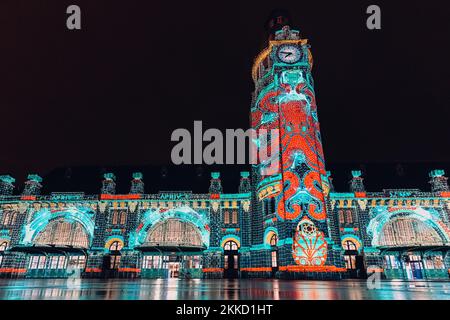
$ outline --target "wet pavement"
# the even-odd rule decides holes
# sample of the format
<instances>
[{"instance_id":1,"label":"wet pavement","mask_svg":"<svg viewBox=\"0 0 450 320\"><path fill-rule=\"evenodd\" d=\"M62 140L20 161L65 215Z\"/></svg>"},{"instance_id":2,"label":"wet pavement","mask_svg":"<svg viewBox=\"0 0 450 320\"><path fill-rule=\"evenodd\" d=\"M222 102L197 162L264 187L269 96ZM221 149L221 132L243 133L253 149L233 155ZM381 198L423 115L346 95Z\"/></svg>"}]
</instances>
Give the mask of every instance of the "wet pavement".
<instances>
[{"instance_id":1,"label":"wet pavement","mask_svg":"<svg viewBox=\"0 0 450 320\"><path fill-rule=\"evenodd\" d=\"M172 300L180 299L213 300L261 299L266 300L430 300L450 300L450 281L435 281L431 282L421 281L381 281L379 288L369 289L366 281L345 280L339 281L302 281L267 279L213 280L150 279L111 279L107 280L87 279L0 279L0 300L40 300L44 299L59 300Z\"/></svg>"}]
</instances>

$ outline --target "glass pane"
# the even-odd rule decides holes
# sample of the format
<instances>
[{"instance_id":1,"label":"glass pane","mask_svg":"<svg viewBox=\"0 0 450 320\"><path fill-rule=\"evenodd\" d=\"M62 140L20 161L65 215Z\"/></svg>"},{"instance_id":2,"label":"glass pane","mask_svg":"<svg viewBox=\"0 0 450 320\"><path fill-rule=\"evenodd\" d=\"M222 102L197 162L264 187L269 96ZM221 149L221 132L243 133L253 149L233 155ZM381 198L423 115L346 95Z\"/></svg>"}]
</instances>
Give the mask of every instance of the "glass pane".
<instances>
[{"instance_id":1,"label":"glass pane","mask_svg":"<svg viewBox=\"0 0 450 320\"><path fill-rule=\"evenodd\" d=\"M443 257L441 256L434 256L433 259L435 269L445 269L445 266L443 261Z\"/></svg>"},{"instance_id":2,"label":"glass pane","mask_svg":"<svg viewBox=\"0 0 450 320\"><path fill-rule=\"evenodd\" d=\"M65 265L65 263L66 257L64 256L60 256L58 262L58 267L56 268L60 269L64 269Z\"/></svg>"},{"instance_id":3,"label":"glass pane","mask_svg":"<svg viewBox=\"0 0 450 320\"><path fill-rule=\"evenodd\" d=\"M271 255L272 259L272 267L277 267L277 253L276 251L272 251Z\"/></svg>"},{"instance_id":4,"label":"glass pane","mask_svg":"<svg viewBox=\"0 0 450 320\"><path fill-rule=\"evenodd\" d=\"M56 256L51 256L50 259L50 269L56 269L58 264L58 258L60 257Z\"/></svg>"},{"instance_id":5,"label":"glass pane","mask_svg":"<svg viewBox=\"0 0 450 320\"><path fill-rule=\"evenodd\" d=\"M45 269L46 263L46 257L44 256L40 256L39 259L38 265L38 269Z\"/></svg>"},{"instance_id":6,"label":"glass pane","mask_svg":"<svg viewBox=\"0 0 450 320\"><path fill-rule=\"evenodd\" d=\"M30 262L30 269L37 269L39 260L39 256L32 256Z\"/></svg>"},{"instance_id":7,"label":"glass pane","mask_svg":"<svg viewBox=\"0 0 450 320\"><path fill-rule=\"evenodd\" d=\"M227 269L228 269L228 257L229 259L228 255L225 255L224 258L224 268Z\"/></svg>"}]
</instances>

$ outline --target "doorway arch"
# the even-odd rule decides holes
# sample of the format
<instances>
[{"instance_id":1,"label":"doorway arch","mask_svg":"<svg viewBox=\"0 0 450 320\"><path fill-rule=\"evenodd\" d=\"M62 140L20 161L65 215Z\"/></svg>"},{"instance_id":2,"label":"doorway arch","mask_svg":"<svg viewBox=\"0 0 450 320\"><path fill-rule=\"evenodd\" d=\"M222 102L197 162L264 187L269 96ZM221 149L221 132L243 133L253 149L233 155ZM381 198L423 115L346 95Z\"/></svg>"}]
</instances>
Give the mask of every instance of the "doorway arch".
<instances>
[{"instance_id":1,"label":"doorway arch","mask_svg":"<svg viewBox=\"0 0 450 320\"><path fill-rule=\"evenodd\" d=\"M223 244L224 256L224 278L232 279L238 277L239 265L239 247L237 242L233 239L227 241Z\"/></svg>"}]
</instances>

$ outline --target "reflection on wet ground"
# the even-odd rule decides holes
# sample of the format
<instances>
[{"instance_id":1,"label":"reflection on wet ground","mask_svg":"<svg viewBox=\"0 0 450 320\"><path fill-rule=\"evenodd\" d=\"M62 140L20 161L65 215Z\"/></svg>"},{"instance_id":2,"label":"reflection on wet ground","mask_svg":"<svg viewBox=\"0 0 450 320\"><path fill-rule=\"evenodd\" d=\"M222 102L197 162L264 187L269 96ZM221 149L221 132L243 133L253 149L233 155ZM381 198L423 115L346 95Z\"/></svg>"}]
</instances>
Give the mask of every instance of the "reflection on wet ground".
<instances>
[{"instance_id":1,"label":"reflection on wet ground","mask_svg":"<svg viewBox=\"0 0 450 320\"><path fill-rule=\"evenodd\" d=\"M365 281L344 280L340 281L299 281L270 279L210 280L151 279L111 279L107 280L87 279L18 279L14 280L0 279L0 299L21 300L49 299L68 300L74 299L91 300L173 300L177 299L216 300L258 299L269 300L358 300L362 299L377 300L412 300L441 299L450 300L450 281L431 282L419 281L412 282L398 281L382 281L379 289L368 289Z\"/></svg>"}]
</instances>

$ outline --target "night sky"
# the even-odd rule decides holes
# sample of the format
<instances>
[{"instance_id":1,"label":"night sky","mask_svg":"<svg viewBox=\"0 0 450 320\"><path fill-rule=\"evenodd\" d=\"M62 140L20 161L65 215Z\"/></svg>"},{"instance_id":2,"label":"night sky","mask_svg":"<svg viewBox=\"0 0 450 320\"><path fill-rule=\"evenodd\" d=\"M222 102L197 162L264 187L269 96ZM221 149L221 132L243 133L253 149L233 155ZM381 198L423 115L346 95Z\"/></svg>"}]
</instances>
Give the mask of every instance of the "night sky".
<instances>
[{"instance_id":1,"label":"night sky","mask_svg":"<svg viewBox=\"0 0 450 320\"><path fill-rule=\"evenodd\" d=\"M41 1L1 0L0 5L0 109L1 132L0 174L12 174L20 183L30 171L44 176L56 168L85 166L104 167L170 165L171 134L175 128L193 129L193 120L202 120L204 128L248 128L252 86L250 71L253 59L265 45L264 23L273 9L282 8L289 11L295 25L310 42L314 59L313 73L327 167L332 169L344 164L375 163L396 165L400 163L438 163L445 168L450 162L450 7L447 1L277 1L78 1ZM66 7L71 4L80 5L82 12L82 31L66 30ZM366 7L377 3L382 9L382 29L374 31L366 29ZM426 182L426 169L416 174Z\"/></svg>"}]
</instances>

